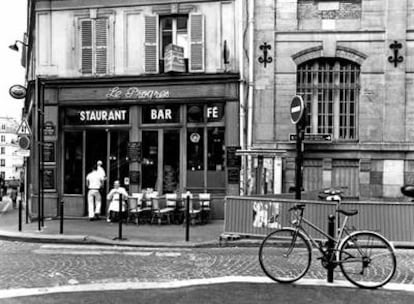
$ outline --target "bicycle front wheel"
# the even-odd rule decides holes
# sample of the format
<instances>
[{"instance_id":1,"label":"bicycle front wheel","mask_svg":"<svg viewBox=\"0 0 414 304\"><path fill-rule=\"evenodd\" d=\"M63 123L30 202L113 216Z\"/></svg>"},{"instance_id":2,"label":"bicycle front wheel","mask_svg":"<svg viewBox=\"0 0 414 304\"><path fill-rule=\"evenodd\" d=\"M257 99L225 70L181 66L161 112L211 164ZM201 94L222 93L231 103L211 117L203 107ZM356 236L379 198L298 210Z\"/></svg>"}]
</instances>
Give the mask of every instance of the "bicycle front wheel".
<instances>
[{"instance_id":1,"label":"bicycle front wheel","mask_svg":"<svg viewBox=\"0 0 414 304\"><path fill-rule=\"evenodd\" d=\"M271 233L262 241L259 251L259 261L262 269L267 276L276 281L282 283L291 283L303 277L309 269L311 261L311 246L302 233L290 228L284 228Z\"/></svg>"},{"instance_id":2,"label":"bicycle front wheel","mask_svg":"<svg viewBox=\"0 0 414 304\"><path fill-rule=\"evenodd\" d=\"M384 285L392 279L396 269L396 258L393 247L383 236L377 233L369 231L360 231L351 234L344 239L339 249L339 261L342 272L349 281L355 285L364 288L376 288Z\"/></svg>"}]
</instances>

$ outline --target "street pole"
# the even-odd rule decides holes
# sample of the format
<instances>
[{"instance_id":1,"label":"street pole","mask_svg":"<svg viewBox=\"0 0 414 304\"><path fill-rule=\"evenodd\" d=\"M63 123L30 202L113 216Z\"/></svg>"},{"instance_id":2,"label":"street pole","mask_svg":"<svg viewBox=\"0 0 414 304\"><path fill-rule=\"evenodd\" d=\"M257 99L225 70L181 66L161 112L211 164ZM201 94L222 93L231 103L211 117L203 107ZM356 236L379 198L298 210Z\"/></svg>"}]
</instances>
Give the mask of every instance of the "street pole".
<instances>
[{"instance_id":1,"label":"street pole","mask_svg":"<svg viewBox=\"0 0 414 304\"><path fill-rule=\"evenodd\" d=\"M303 156L303 134L302 123L300 122L296 124L296 148L297 154L296 158L295 177L296 181L295 182L296 187L295 188L295 199L297 200L301 200L302 178Z\"/></svg>"}]
</instances>

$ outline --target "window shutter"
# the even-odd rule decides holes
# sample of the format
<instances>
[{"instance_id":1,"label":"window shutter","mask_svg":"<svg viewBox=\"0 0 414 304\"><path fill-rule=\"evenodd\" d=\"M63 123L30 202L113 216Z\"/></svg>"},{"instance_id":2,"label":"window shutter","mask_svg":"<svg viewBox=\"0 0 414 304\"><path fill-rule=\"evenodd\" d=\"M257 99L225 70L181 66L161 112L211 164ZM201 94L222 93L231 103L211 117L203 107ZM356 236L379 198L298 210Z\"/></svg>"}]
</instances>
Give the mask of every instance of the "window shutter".
<instances>
[{"instance_id":1,"label":"window shutter","mask_svg":"<svg viewBox=\"0 0 414 304\"><path fill-rule=\"evenodd\" d=\"M204 15L197 13L190 13L189 18L190 43L189 68L190 72L204 72L205 68L204 55L205 55L204 42Z\"/></svg>"},{"instance_id":2,"label":"window shutter","mask_svg":"<svg viewBox=\"0 0 414 304\"><path fill-rule=\"evenodd\" d=\"M150 73L158 73L159 69L159 55L158 44L159 26L159 22L158 15L147 15L144 17L145 23L145 72Z\"/></svg>"},{"instance_id":3,"label":"window shutter","mask_svg":"<svg viewBox=\"0 0 414 304\"><path fill-rule=\"evenodd\" d=\"M96 33L95 36L96 42L95 40L96 46L96 74L106 74L108 69L108 30L109 24L107 18L96 19L96 24L95 29Z\"/></svg>"},{"instance_id":4,"label":"window shutter","mask_svg":"<svg viewBox=\"0 0 414 304\"><path fill-rule=\"evenodd\" d=\"M92 72L93 55L92 48L92 20L81 20L80 22L80 26L81 54L81 73L84 74L91 74Z\"/></svg>"}]
</instances>

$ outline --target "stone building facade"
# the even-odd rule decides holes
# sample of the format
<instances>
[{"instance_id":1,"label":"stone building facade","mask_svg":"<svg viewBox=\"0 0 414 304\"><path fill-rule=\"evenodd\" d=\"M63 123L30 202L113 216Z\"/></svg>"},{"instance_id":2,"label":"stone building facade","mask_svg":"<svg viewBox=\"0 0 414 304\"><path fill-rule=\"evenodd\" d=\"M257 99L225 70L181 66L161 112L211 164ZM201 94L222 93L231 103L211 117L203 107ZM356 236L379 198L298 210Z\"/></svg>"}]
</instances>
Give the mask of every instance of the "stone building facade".
<instances>
[{"instance_id":1,"label":"stone building facade","mask_svg":"<svg viewBox=\"0 0 414 304\"><path fill-rule=\"evenodd\" d=\"M264 55L260 47L265 42L271 46L271 54L273 61L265 66L256 59L255 66L254 93L254 125L252 149L282 150L282 193L295 184L295 144L289 136L295 133L295 128L290 119L290 103L294 95L301 95L307 105L308 121L306 132L312 134L327 134L330 141L305 141L303 177L305 192L333 186L346 186L346 196L362 199L401 199L400 188L404 183L414 183L414 59L414 2L406 0L340 0L334 1L312 0L267 0L254 2L255 59ZM260 193L266 192L266 154L260 172L263 182L256 191ZM253 167L262 165L253 157Z\"/></svg>"}]
</instances>

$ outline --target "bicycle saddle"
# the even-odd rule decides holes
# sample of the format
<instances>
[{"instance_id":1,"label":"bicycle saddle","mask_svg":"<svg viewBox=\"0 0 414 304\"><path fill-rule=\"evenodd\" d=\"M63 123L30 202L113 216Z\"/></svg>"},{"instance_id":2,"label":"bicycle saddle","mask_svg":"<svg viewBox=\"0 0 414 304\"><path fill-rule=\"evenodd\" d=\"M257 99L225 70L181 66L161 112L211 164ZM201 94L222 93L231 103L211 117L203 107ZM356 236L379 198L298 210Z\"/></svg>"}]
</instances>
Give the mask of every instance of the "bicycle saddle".
<instances>
[{"instance_id":1,"label":"bicycle saddle","mask_svg":"<svg viewBox=\"0 0 414 304\"><path fill-rule=\"evenodd\" d=\"M352 216L358 214L358 210L347 210L339 209L335 211L337 212L347 216Z\"/></svg>"},{"instance_id":2,"label":"bicycle saddle","mask_svg":"<svg viewBox=\"0 0 414 304\"><path fill-rule=\"evenodd\" d=\"M407 184L401 187L401 189L402 194L403 194L409 197L414 197L414 185L412 184Z\"/></svg>"}]
</instances>

